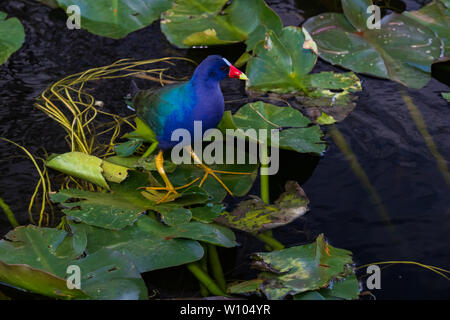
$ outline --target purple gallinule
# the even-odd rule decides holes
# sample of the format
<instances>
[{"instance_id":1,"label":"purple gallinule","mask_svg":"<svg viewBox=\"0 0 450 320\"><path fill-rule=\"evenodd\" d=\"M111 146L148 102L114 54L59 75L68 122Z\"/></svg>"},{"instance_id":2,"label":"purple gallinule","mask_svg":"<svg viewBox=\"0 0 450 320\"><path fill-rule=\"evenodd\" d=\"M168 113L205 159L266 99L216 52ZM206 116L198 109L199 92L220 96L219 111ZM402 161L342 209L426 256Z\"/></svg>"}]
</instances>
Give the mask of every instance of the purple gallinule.
<instances>
[{"instance_id":1,"label":"purple gallinule","mask_svg":"<svg viewBox=\"0 0 450 320\"><path fill-rule=\"evenodd\" d=\"M218 55L210 55L200 63L189 81L165 86L157 90L152 89L140 91L133 97L133 104L136 110L137 117L149 126L153 130L157 141L151 146L152 150L157 146L160 150L155 159L156 167L164 182L166 187L146 187L147 190L164 190L168 191L157 203L174 200L178 195L177 190L187 187L199 179L199 178L184 186L175 188L169 180L163 168L163 151L173 147L180 142L171 140L173 131L180 128L188 130L192 138L194 134L194 121L202 121L202 133L211 128L216 128L221 120L224 113L224 99L219 82L227 77L248 80L246 75L233 66L229 61ZM241 173L213 170L202 163L189 145L189 151L196 164L205 170L205 174L200 182L200 187L209 175L213 176L231 195L232 193L215 173L242 174L247 173Z\"/></svg>"}]
</instances>

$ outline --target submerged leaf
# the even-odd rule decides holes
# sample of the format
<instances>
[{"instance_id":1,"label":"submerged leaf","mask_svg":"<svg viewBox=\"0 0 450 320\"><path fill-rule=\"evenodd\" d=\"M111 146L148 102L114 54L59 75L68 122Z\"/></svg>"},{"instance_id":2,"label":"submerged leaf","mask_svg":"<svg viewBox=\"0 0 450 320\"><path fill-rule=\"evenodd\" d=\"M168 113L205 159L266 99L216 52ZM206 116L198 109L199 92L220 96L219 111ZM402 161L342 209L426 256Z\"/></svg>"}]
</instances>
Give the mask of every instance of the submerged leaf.
<instances>
[{"instance_id":1,"label":"submerged leaf","mask_svg":"<svg viewBox=\"0 0 450 320\"><path fill-rule=\"evenodd\" d=\"M23 26L18 18L12 18L6 19L7 15L5 12L0 11L0 65L7 61L11 54L18 50L22 45L25 39L25 35Z\"/></svg>"},{"instance_id":2,"label":"submerged leaf","mask_svg":"<svg viewBox=\"0 0 450 320\"><path fill-rule=\"evenodd\" d=\"M431 65L440 55L440 40L434 35L433 31L405 15L391 14L382 18L380 29L369 29L364 21L368 19L371 14L365 11L368 5L373 3L369 0L346 0L344 4L344 14L334 13L324 13L309 19L303 24L303 28L307 29L317 44L320 57L329 62L360 73L364 73L393 80L412 88L420 88L426 85L430 78Z\"/></svg>"},{"instance_id":3,"label":"submerged leaf","mask_svg":"<svg viewBox=\"0 0 450 320\"><path fill-rule=\"evenodd\" d=\"M243 231L251 233L260 232L288 224L297 218L301 216L306 212L309 201L301 187L296 182L288 181L285 187L286 191L276 200L274 204L267 204L258 197L254 197L250 200L242 201L231 213L225 212L219 217L214 220L227 226Z\"/></svg>"},{"instance_id":4,"label":"submerged leaf","mask_svg":"<svg viewBox=\"0 0 450 320\"><path fill-rule=\"evenodd\" d=\"M280 18L265 4L263 0L237 0L233 1L227 7L227 0L198 0L194 1L186 0L175 0L172 8L162 14L161 29L171 43L181 48L203 45L212 45L229 44L246 40L249 36L257 27L262 25L274 30L280 31L282 24Z\"/></svg>"}]
</instances>

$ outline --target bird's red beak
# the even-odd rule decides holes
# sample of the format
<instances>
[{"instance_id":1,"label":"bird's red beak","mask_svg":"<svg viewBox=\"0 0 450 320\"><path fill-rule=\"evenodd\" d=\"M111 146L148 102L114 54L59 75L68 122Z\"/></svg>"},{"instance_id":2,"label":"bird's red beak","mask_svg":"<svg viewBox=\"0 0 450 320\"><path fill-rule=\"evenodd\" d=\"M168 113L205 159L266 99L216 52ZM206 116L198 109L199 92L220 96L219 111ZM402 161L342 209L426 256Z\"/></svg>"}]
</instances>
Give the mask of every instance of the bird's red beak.
<instances>
[{"instance_id":1,"label":"bird's red beak","mask_svg":"<svg viewBox=\"0 0 450 320\"><path fill-rule=\"evenodd\" d=\"M232 65L230 65L229 76L229 78L236 78L242 80L248 80L247 76L241 71L237 69L237 68Z\"/></svg>"}]
</instances>

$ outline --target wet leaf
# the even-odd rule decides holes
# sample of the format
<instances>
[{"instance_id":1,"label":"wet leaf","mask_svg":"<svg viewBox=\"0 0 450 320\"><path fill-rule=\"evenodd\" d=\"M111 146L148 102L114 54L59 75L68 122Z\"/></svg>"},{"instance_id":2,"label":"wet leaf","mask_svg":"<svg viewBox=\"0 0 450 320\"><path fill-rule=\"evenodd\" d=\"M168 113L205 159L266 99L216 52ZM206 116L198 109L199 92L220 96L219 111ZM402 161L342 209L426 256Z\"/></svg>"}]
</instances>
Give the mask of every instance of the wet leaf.
<instances>
[{"instance_id":1,"label":"wet leaf","mask_svg":"<svg viewBox=\"0 0 450 320\"><path fill-rule=\"evenodd\" d=\"M350 266L352 262L351 252L343 249L336 248L328 244L325 240L323 234L320 234L313 243L289 248L266 253L257 253L253 255L253 266L263 271L256 279L241 283L238 288L250 288L247 293L251 290L257 290L256 293L260 291L269 299L282 299L288 295L293 295L317 290L328 287L333 281L342 279L353 274L353 271ZM319 291L320 295L324 296L328 294L338 296L345 298L355 296L354 283L339 283L334 292L326 291ZM309 293L307 297L321 298L316 294ZM262 283L256 288L259 279ZM349 282L353 279L349 277Z\"/></svg>"},{"instance_id":2,"label":"wet leaf","mask_svg":"<svg viewBox=\"0 0 450 320\"><path fill-rule=\"evenodd\" d=\"M227 0L198 0L194 1L186 0L175 0L172 8L162 14L161 29L171 43L181 48L203 45L217 45L234 43L246 40L253 31L260 25L266 26L271 29L279 30L283 27L280 18L265 4L263 0L237 0L233 1L227 7Z\"/></svg>"},{"instance_id":3,"label":"wet leaf","mask_svg":"<svg viewBox=\"0 0 450 320\"><path fill-rule=\"evenodd\" d=\"M146 300L148 296L147 288L137 268L130 258L116 251L105 249L101 249L98 251L89 255L82 259L73 261L71 265L79 265L82 277L81 280L81 288L88 293L91 299L104 300Z\"/></svg>"},{"instance_id":4,"label":"wet leaf","mask_svg":"<svg viewBox=\"0 0 450 320\"><path fill-rule=\"evenodd\" d=\"M0 11L0 65L7 61L11 54L15 52L20 49L25 39L25 35L23 26L18 18L11 18L7 19L7 13Z\"/></svg>"},{"instance_id":5,"label":"wet leaf","mask_svg":"<svg viewBox=\"0 0 450 320\"><path fill-rule=\"evenodd\" d=\"M229 227L251 233L260 232L278 227L289 223L301 216L306 212L309 201L301 187L296 182L288 181L285 187L286 191L276 200L274 204L267 204L259 198L254 196L249 200L242 201L231 213L225 212L219 217L214 220Z\"/></svg>"},{"instance_id":6,"label":"wet leaf","mask_svg":"<svg viewBox=\"0 0 450 320\"><path fill-rule=\"evenodd\" d=\"M87 250L92 253L104 248L113 248L130 257L137 266L140 272L144 272L164 268L180 265L198 260L203 256L203 251L202 247L196 240L203 241L217 245L231 247L235 245L234 235L231 230L217 225L192 222L177 226L172 227L166 226L155 220L146 216L141 216L133 226L129 226L118 231L112 231L83 224L77 224L71 223L71 227L76 233L84 229L88 238Z\"/></svg>"},{"instance_id":7,"label":"wet leaf","mask_svg":"<svg viewBox=\"0 0 450 320\"><path fill-rule=\"evenodd\" d=\"M370 15L362 8L373 3L369 0L346 0L343 7L345 15L337 13L326 13L310 18L303 24L303 28L307 29L318 46L320 57L329 62L360 73L364 73L383 78L387 78L413 88L421 88L430 80L431 65L440 55L440 40L434 35L433 31L405 15L391 14L381 18L381 28L369 30L363 19L368 19Z\"/></svg>"},{"instance_id":8,"label":"wet leaf","mask_svg":"<svg viewBox=\"0 0 450 320\"><path fill-rule=\"evenodd\" d=\"M108 162L94 156L79 152L70 152L59 155L50 156L46 163L46 166L53 169L64 173L73 177L79 178L96 184L106 189L111 189L107 183L106 180L117 183L121 183L127 176L128 172L128 168Z\"/></svg>"},{"instance_id":9,"label":"wet leaf","mask_svg":"<svg viewBox=\"0 0 450 320\"><path fill-rule=\"evenodd\" d=\"M198 207L192 208L190 210L192 213L192 218L195 220L206 223L210 223L213 222L213 219L221 215L223 211L224 207L220 204L218 205L214 205L210 203L206 205Z\"/></svg>"},{"instance_id":10,"label":"wet leaf","mask_svg":"<svg viewBox=\"0 0 450 320\"><path fill-rule=\"evenodd\" d=\"M323 134L320 128L312 124L310 120L301 114L301 112L290 107L281 107L259 101L244 105L232 116L226 113L219 127L224 133L226 129L237 129L235 136L247 138L251 141L265 143L266 141L252 135L251 132L255 130L265 129L269 140L271 135L270 130L274 129L279 130L279 142L269 141L269 145L285 149L292 150L303 153L320 153L324 151L326 146L322 138Z\"/></svg>"},{"instance_id":11,"label":"wet leaf","mask_svg":"<svg viewBox=\"0 0 450 320\"><path fill-rule=\"evenodd\" d=\"M48 272L39 269L33 268L25 264L6 264L0 260L0 282L6 283L15 287L19 288L53 298L64 299L87 299L87 294L80 290L76 289L68 289L66 281L64 278L58 277Z\"/></svg>"},{"instance_id":12,"label":"wet leaf","mask_svg":"<svg viewBox=\"0 0 450 320\"><path fill-rule=\"evenodd\" d=\"M450 57L450 10L443 2L439 1L433 1L420 9L416 11L406 11L402 13L412 19L428 27L435 32L435 33L439 38L442 41L444 49L443 56L449 59Z\"/></svg>"},{"instance_id":13,"label":"wet leaf","mask_svg":"<svg viewBox=\"0 0 450 320\"><path fill-rule=\"evenodd\" d=\"M216 164L208 165L211 169L232 172L238 172L251 173L249 174L233 174L217 173L224 183L231 191L236 196L244 196L251 188L256 177L258 168L259 168L258 164L249 164L248 158L244 164L226 164L224 159L223 164ZM182 164L177 166L176 170L173 172L168 174L169 179L175 187L181 186L191 182L197 178L203 178L205 172L203 169L191 164ZM208 202L217 203L221 202L226 196L227 192L213 176L208 176L201 188L211 197L204 201L208 200ZM195 182L196 187L200 182ZM180 197L177 202L183 200Z\"/></svg>"},{"instance_id":14,"label":"wet leaf","mask_svg":"<svg viewBox=\"0 0 450 320\"><path fill-rule=\"evenodd\" d=\"M254 279L247 281L243 281L232 283L228 286L228 292L232 294L249 295L249 294L258 293L259 289L264 281L261 279Z\"/></svg>"},{"instance_id":15,"label":"wet leaf","mask_svg":"<svg viewBox=\"0 0 450 320\"><path fill-rule=\"evenodd\" d=\"M129 201L120 194L114 193L106 193L92 192L75 189L65 189L51 196L51 201L60 203L63 207L68 208L63 210L66 215L88 224L114 230L121 229L126 226L134 223L138 216L144 212L144 208ZM81 199L78 201L66 202L73 199Z\"/></svg>"},{"instance_id":16,"label":"wet leaf","mask_svg":"<svg viewBox=\"0 0 450 320\"><path fill-rule=\"evenodd\" d=\"M128 141L115 145L114 150L119 157L128 157L130 156L139 149L143 143L143 141L139 139L129 139Z\"/></svg>"},{"instance_id":17,"label":"wet leaf","mask_svg":"<svg viewBox=\"0 0 450 320\"><path fill-rule=\"evenodd\" d=\"M262 92L270 92L278 94L284 97L295 96L305 108L316 107L328 113L327 109L333 110L341 108L350 112L354 107L354 93L362 90L358 76L350 72L346 73L323 72L310 74L317 60L316 45L306 30L296 27L285 27L279 35L272 31L267 31L265 41L257 45L254 50L254 56L248 61L246 72L249 78L248 87L251 91Z\"/></svg>"},{"instance_id":18,"label":"wet leaf","mask_svg":"<svg viewBox=\"0 0 450 320\"><path fill-rule=\"evenodd\" d=\"M75 5L79 6L81 15L81 28L85 29L94 34L115 39L120 39L132 32L143 28L149 25L159 17L161 13L170 8L173 0L144 0L136 2L132 2L124 0L117 0L112 2L109 0L98 0L94 1L86 0L56 0L65 10L68 6Z\"/></svg>"},{"instance_id":19,"label":"wet leaf","mask_svg":"<svg viewBox=\"0 0 450 320\"><path fill-rule=\"evenodd\" d=\"M340 280L333 281L328 287L318 290L314 291L309 291L302 293L294 295L294 300L339 300L343 299L350 300L357 299L359 295L360 289L358 281L355 275L353 274L344 279Z\"/></svg>"},{"instance_id":20,"label":"wet leaf","mask_svg":"<svg viewBox=\"0 0 450 320\"><path fill-rule=\"evenodd\" d=\"M75 248L74 241L68 236L66 231L48 228L41 228L31 225L26 227L19 227L8 233L5 240L0 240L0 280L17 287L51 297L63 299L135 299L147 297L147 291L144 283L132 262L118 253L103 249L95 254L79 259L79 254ZM68 276L67 270L70 265L79 265L81 273L81 289L68 289L64 278Z\"/></svg>"},{"instance_id":21,"label":"wet leaf","mask_svg":"<svg viewBox=\"0 0 450 320\"><path fill-rule=\"evenodd\" d=\"M249 78L248 87L253 90L260 91L271 91L280 93L297 92L301 91L307 93L309 84L307 75L313 68L317 59L316 53L308 47L304 49L305 40L305 36L301 28L289 26L284 28L279 34L272 30L268 30L264 41L257 44L253 51L254 55L247 64L246 73Z\"/></svg>"}]
</instances>

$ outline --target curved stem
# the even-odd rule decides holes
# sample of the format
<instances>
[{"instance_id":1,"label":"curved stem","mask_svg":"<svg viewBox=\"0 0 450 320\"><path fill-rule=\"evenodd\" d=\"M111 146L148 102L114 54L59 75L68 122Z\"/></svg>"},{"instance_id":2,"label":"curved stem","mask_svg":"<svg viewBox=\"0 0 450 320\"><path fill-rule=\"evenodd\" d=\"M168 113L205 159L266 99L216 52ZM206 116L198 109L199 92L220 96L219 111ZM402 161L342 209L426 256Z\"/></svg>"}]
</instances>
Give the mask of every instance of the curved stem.
<instances>
[{"instance_id":1,"label":"curved stem","mask_svg":"<svg viewBox=\"0 0 450 320\"><path fill-rule=\"evenodd\" d=\"M188 270L206 287L211 294L218 296L228 296L225 292L220 289L218 285L214 282L214 280L210 278L208 274L204 272L202 268L200 267L198 263L194 262L187 264L187 266Z\"/></svg>"},{"instance_id":2,"label":"curved stem","mask_svg":"<svg viewBox=\"0 0 450 320\"><path fill-rule=\"evenodd\" d=\"M276 250L280 250L285 248L285 246L277 240L272 237L272 236L267 234L267 232L265 233L254 234L254 236L260 240L268 245L271 249Z\"/></svg>"},{"instance_id":3,"label":"curved stem","mask_svg":"<svg viewBox=\"0 0 450 320\"><path fill-rule=\"evenodd\" d=\"M212 271L213 276L220 288L224 291L226 291L226 280L224 276L222 267L220 261L216 246L212 245L213 244L208 244L209 260L209 261Z\"/></svg>"}]
</instances>

